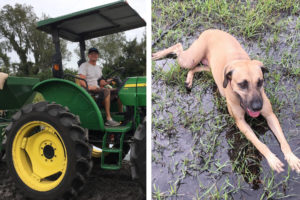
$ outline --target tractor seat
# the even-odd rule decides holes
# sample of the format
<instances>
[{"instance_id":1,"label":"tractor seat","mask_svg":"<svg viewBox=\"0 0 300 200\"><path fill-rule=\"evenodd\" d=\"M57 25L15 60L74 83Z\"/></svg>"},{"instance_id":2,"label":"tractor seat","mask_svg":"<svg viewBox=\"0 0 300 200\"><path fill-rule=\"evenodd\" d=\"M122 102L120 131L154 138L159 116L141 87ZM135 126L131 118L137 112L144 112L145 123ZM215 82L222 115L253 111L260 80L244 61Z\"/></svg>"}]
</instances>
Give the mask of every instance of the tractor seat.
<instances>
[{"instance_id":1,"label":"tractor seat","mask_svg":"<svg viewBox=\"0 0 300 200\"><path fill-rule=\"evenodd\" d=\"M97 94L93 92L88 91L88 92L96 102L99 107L103 107L102 106L100 102L102 102L104 99L103 95L102 97L100 92L100 94ZM80 79L75 78L75 84L81 87L82 87L80 83ZM76 77L80 77L79 73L78 75L77 73Z\"/></svg>"},{"instance_id":2,"label":"tractor seat","mask_svg":"<svg viewBox=\"0 0 300 200\"><path fill-rule=\"evenodd\" d=\"M95 101L99 108L104 108L104 105L103 107L102 103L104 100L104 94L102 93L95 93L91 91L86 90L88 91L88 92ZM75 84L81 87L82 87L80 83L80 79L77 79L80 78L80 75L78 74L75 76L78 77L78 78L75 78ZM111 91L111 96L114 95L116 95L118 91ZM118 99L113 99L112 102L116 102L117 100Z\"/></svg>"}]
</instances>

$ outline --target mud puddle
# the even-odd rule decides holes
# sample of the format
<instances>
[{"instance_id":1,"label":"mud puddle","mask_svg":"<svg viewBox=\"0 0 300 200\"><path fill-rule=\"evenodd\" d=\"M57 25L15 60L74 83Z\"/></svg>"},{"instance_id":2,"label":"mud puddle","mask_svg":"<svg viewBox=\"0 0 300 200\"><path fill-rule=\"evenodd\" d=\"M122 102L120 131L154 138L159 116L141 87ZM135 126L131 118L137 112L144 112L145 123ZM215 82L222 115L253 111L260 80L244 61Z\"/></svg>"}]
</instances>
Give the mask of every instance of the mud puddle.
<instances>
[{"instance_id":1,"label":"mud puddle","mask_svg":"<svg viewBox=\"0 0 300 200\"><path fill-rule=\"evenodd\" d=\"M266 160L244 136L239 132L226 109L226 103L218 93L215 84L211 82L211 77L202 72L194 78L194 85L191 93L187 93L183 88L184 80L173 80L184 73L184 69L170 75L169 71L177 67L175 60L167 59L154 63L152 77L152 194L154 199L222 199L226 197L230 199L245 199L249 200L266 199L284 199L295 200L300 198L300 176L288 169L288 165L280 149L279 144L263 118L253 119L246 119L258 136L285 165L283 174L273 173ZM279 34L277 45L269 47L268 43L273 37L273 33L268 33L259 41L247 41L237 36L242 45L252 58L262 60L270 71L265 78L265 91L273 103L273 109L278 117L285 135L294 153L300 158L300 111L300 99L299 95L300 85L299 75L293 75L293 70L299 67L299 49L290 48L291 41L299 41L299 32L294 28L297 18L291 18L287 26L291 28ZM199 36L195 34L193 39L185 41L189 45ZM295 57L287 56L288 61L283 61L286 55L292 55ZM213 28L223 28L217 26Z\"/></svg>"}]
</instances>

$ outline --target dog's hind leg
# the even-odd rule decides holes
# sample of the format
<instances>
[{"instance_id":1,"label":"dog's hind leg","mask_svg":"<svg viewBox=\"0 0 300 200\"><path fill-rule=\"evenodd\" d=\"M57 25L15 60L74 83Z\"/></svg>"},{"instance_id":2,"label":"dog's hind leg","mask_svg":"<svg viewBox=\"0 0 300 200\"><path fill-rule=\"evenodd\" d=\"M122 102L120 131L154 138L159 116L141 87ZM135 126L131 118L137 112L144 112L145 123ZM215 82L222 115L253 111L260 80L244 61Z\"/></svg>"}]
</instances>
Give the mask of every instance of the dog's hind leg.
<instances>
[{"instance_id":1,"label":"dog's hind leg","mask_svg":"<svg viewBox=\"0 0 300 200\"><path fill-rule=\"evenodd\" d=\"M168 48L152 54L152 60L158 60L166 57L170 57L175 58L179 56L183 51L183 48L181 43L177 43L177 44Z\"/></svg>"},{"instance_id":2,"label":"dog's hind leg","mask_svg":"<svg viewBox=\"0 0 300 200\"><path fill-rule=\"evenodd\" d=\"M185 82L185 86L188 91L190 91L192 87L193 79L195 73L197 72L206 71L210 71L210 67L206 66L201 66L199 65L194 68L190 70L189 71L187 75L186 81Z\"/></svg>"}]
</instances>

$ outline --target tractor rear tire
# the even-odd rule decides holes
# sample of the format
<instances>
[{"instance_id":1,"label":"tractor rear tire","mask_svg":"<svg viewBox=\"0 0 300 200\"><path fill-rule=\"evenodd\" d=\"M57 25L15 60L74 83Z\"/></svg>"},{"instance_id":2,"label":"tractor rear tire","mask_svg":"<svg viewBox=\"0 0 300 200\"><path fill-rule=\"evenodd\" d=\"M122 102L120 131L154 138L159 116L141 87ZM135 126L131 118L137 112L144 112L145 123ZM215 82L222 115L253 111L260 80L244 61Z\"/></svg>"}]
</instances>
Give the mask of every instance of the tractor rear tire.
<instances>
[{"instance_id":1,"label":"tractor rear tire","mask_svg":"<svg viewBox=\"0 0 300 200\"><path fill-rule=\"evenodd\" d=\"M146 191L146 117L141 124L140 124L135 132L133 139L133 143L131 143L130 156L131 170L132 178L138 182L139 182L144 193L145 195Z\"/></svg>"},{"instance_id":2,"label":"tractor rear tire","mask_svg":"<svg viewBox=\"0 0 300 200\"><path fill-rule=\"evenodd\" d=\"M43 199L47 200L54 199L73 199L83 187L92 167L91 154L91 146L87 142L87 131L80 126L79 118L60 105L54 103L42 102L34 104L29 104L25 106L12 117L12 121L6 128L7 139L6 146L6 160L8 168L8 173L18 189L24 196L33 199Z\"/></svg>"}]
</instances>

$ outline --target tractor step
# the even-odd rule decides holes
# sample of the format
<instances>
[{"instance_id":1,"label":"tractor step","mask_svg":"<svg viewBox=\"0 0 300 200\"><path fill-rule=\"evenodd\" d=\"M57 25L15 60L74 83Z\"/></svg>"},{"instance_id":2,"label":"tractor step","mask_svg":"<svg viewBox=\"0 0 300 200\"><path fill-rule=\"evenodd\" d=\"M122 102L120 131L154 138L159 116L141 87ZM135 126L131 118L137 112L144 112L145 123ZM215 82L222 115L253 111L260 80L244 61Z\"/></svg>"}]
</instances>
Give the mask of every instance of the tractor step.
<instances>
[{"instance_id":1,"label":"tractor step","mask_svg":"<svg viewBox=\"0 0 300 200\"><path fill-rule=\"evenodd\" d=\"M124 133L129 131L132 127L132 122L128 122L126 125L122 125L114 127L109 126L105 126L105 128L104 128L106 132L114 133L119 132Z\"/></svg>"},{"instance_id":2,"label":"tractor step","mask_svg":"<svg viewBox=\"0 0 300 200\"><path fill-rule=\"evenodd\" d=\"M111 117L116 121L124 121L126 113L125 112L119 113L121 112L111 112ZM102 116L106 116L106 114L103 108L101 111L102 112Z\"/></svg>"},{"instance_id":3,"label":"tractor step","mask_svg":"<svg viewBox=\"0 0 300 200\"><path fill-rule=\"evenodd\" d=\"M119 170L121 167L122 166L110 164L105 164L100 166L102 167L100 168L111 170Z\"/></svg>"},{"instance_id":4,"label":"tractor step","mask_svg":"<svg viewBox=\"0 0 300 200\"><path fill-rule=\"evenodd\" d=\"M126 131L122 132L118 131L116 131L116 133L112 132L105 132L105 134L103 138L102 148L101 161L101 168L105 169L116 170L120 169L121 168L122 156L123 150L123 146L124 136ZM120 137L117 137L120 139L119 144L119 148L108 148L107 143L107 139L109 136L109 134L116 134L120 134ZM108 156L111 154L117 154L115 162L114 163L116 164L107 163L106 158L106 156ZM110 128L114 128L116 127L112 127ZM130 129L130 128L128 129L129 131ZM113 130L115 129L110 129ZM127 126L126 129L127 130Z\"/></svg>"},{"instance_id":5,"label":"tractor step","mask_svg":"<svg viewBox=\"0 0 300 200\"><path fill-rule=\"evenodd\" d=\"M104 148L106 149L102 149L102 152L107 153L105 152L110 153L120 153L121 150L119 149L114 149Z\"/></svg>"},{"instance_id":6,"label":"tractor step","mask_svg":"<svg viewBox=\"0 0 300 200\"><path fill-rule=\"evenodd\" d=\"M125 133L126 133L131 130L133 125L132 122L128 122L127 124L115 127L105 126L105 133L103 139L102 145L101 164L101 168L105 169L116 170L120 169L121 167L122 158L123 150L123 145ZM115 138L119 138L119 142L116 143L119 144L119 148L109 148L107 139L113 134L114 135L113 137ZM106 156L108 156L111 154L117 154L115 162L114 163L116 164L107 163ZM121 134L116 137L114 136L118 134Z\"/></svg>"}]
</instances>

